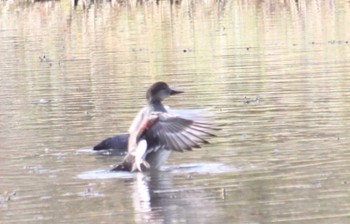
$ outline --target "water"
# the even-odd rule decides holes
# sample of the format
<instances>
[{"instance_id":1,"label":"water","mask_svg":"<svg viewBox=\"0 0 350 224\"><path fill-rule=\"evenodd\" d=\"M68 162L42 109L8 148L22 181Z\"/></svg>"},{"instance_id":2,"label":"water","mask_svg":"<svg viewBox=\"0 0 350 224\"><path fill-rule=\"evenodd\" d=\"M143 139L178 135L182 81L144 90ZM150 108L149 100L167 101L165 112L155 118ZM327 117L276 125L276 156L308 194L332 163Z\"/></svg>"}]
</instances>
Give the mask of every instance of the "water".
<instances>
[{"instance_id":1,"label":"water","mask_svg":"<svg viewBox=\"0 0 350 224\"><path fill-rule=\"evenodd\" d=\"M0 140L0 223L116 223L197 223L348 223L350 218L350 164L349 138L350 130L349 109L350 35L348 23L350 19L350 4L346 1L240 1L192 1L184 0L172 4L167 1L129 2L105 1L83 6L82 2L74 9L70 1L29 2L25 1L5 1L0 3ZM210 108L216 113L216 122L224 126L212 143L192 152L174 153L160 172L149 174L111 174L107 170L123 158L89 153L89 149L104 138L126 131L136 113L145 103L145 91L151 83L163 80L186 93L168 99L165 103L175 108Z\"/></svg>"}]
</instances>

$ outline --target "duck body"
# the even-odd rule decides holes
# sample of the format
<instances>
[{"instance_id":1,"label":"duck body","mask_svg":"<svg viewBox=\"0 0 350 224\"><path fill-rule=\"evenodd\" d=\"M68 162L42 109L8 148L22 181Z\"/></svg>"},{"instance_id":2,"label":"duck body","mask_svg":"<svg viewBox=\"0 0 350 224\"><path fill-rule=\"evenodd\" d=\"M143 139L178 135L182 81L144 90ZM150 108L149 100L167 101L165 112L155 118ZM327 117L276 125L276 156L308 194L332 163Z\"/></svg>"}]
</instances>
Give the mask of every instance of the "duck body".
<instances>
[{"instance_id":1,"label":"duck body","mask_svg":"<svg viewBox=\"0 0 350 224\"><path fill-rule=\"evenodd\" d=\"M112 156L117 155L117 156L124 155L127 153L128 145L129 134L119 134L121 135L116 135L112 137L107 138L102 141L93 147L93 150L96 151L107 151L107 154Z\"/></svg>"}]
</instances>

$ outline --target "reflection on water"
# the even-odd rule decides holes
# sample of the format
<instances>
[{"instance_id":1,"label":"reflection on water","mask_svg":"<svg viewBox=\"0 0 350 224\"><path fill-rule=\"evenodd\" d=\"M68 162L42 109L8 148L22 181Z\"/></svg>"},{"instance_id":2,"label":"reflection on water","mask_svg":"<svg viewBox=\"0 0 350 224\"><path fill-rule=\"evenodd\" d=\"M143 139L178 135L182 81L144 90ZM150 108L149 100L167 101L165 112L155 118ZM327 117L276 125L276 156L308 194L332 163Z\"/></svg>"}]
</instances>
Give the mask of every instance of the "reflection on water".
<instances>
[{"instance_id":1,"label":"reflection on water","mask_svg":"<svg viewBox=\"0 0 350 224\"><path fill-rule=\"evenodd\" d=\"M212 193L205 189L182 189L174 190L173 182L173 177L168 172L154 172L150 177L149 181L145 181L139 175L133 187L133 193L132 197L134 209L136 212L135 220L137 223L141 223L145 221L154 221L164 223L169 223L175 220L185 220L188 222L205 222L212 214L216 214L219 209L216 205L216 201L210 198ZM221 221L219 217L217 220ZM173 190L169 192L169 189Z\"/></svg>"},{"instance_id":2,"label":"reflection on water","mask_svg":"<svg viewBox=\"0 0 350 224\"><path fill-rule=\"evenodd\" d=\"M225 166L224 164L214 163L205 163L201 164L189 164L173 166L165 166L160 168L160 172L168 172L174 174L190 174L194 173L199 174L216 174L232 172L235 170L231 167ZM137 173L133 173L122 171L118 172L114 172L107 170L95 170L91 171L84 172L78 175L78 178L85 179L104 179L117 178L121 179L128 178L134 178Z\"/></svg>"},{"instance_id":3,"label":"reflection on water","mask_svg":"<svg viewBox=\"0 0 350 224\"><path fill-rule=\"evenodd\" d=\"M189 187L181 188L174 186L173 182L175 177L172 172L163 172L154 172L146 174L139 173L129 174L131 173L119 172L109 173L109 178L130 178L129 186L131 193L129 196L129 200L131 201L132 209L135 214L133 218L136 223L155 222L169 223L173 220L183 220L185 217L188 222L204 222L219 210L216 205L216 201L214 199L218 197L213 195L220 195L221 187ZM95 197L101 193L95 192L91 191L84 192L85 196L91 197ZM92 172L81 175L82 179L87 176L92 177ZM187 180L191 181L192 176L186 176ZM95 174L99 173L103 175L101 170ZM190 210L192 214L190 217L189 212ZM104 172L106 177L107 177L106 172Z\"/></svg>"},{"instance_id":4,"label":"reflection on water","mask_svg":"<svg viewBox=\"0 0 350 224\"><path fill-rule=\"evenodd\" d=\"M168 223L173 222L218 223L347 223L350 214L349 193L349 144L350 126L349 75L350 31L347 23L350 19L350 3L344 0L278 1L113 1L82 1L74 8L71 1L0 1L0 120L0 223L38 222L97 223L110 223L118 220L123 223ZM126 132L135 113L145 104L144 92L152 82L163 80L186 92L181 98L174 97L166 101L168 105L178 108L211 108L215 111L218 123L224 125L219 137L201 149L185 153L173 153L166 167L160 172L147 175L131 174L130 178L85 178L76 178L81 174L91 175L90 171L106 169L123 158L84 153L78 150L90 148L104 138ZM218 167L205 166L202 172L184 172L180 169L168 170L182 165L186 171L192 164L220 164L225 168L233 168L224 172L212 172Z\"/></svg>"}]
</instances>

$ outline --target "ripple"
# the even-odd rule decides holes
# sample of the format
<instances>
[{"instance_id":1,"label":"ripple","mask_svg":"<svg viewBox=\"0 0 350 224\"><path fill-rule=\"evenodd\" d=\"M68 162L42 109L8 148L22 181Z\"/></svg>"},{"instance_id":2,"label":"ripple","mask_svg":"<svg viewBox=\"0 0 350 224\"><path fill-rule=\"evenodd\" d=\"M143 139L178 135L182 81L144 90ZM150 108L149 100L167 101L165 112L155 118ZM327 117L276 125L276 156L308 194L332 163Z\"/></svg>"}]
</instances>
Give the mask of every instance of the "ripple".
<instances>
[{"instance_id":1,"label":"ripple","mask_svg":"<svg viewBox=\"0 0 350 224\"><path fill-rule=\"evenodd\" d=\"M84 172L76 176L80 179L109 179L113 178L126 179L133 178L135 177L135 173L125 172L124 171L114 172L107 170L94 170L90 171Z\"/></svg>"},{"instance_id":2,"label":"ripple","mask_svg":"<svg viewBox=\"0 0 350 224\"><path fill-rule=\"evenodd\" d=\"M194 163L192 164L187 164L172 166L165 166L160 169L161 171L165 171L174 173L176 174L187 173L212 174L216 174L232 172L236 172L238 170L234 168L221 163Z\"/></svg>"},{"instance_id":3,"label":"ripple","mask_svg":"<svg viewBox=\"0 0 350 224\"><path fill-rule=\"evenodd\" d=\"M207 174L218 174L223 173L234 172L238 170L236 169L220 163L197 163L195 164L187 164L172 166L167 166L161 167L160 172L168 172L176 174L186 174L190 173ZM118 172L106 170L93 170L91 171L87 171L82 173L77 176L80 179L113 179L111 178L126 179L135 178L138 173L134 173L122 171L116 171ZM144 172L145 175L149 172Z\"/></svg>"},{"instance_id":4,"label":"ripple","mask_svg":"<svg viewBox=\"0 0 350 224\"><path fill-rule=\"evenodd\" d=\"M112 149L100 150L97 151L92 148L88 148L84 149L78 149L76 152L76 154L94 154L110 156L125 156L126 154L126 152L121 150Z\"/></svg>"},{"instance_id":5,"label":"ripple","mask_svg":"<svg viewBox=\"0 0 350 224\"><path fill-rule=\"evenodd\" d=\"M87 148L85 149L78 149L76 152L76 154L95 154L99 152L97 151L95 151L91 148Z\"/></svg>"}]
</instances>

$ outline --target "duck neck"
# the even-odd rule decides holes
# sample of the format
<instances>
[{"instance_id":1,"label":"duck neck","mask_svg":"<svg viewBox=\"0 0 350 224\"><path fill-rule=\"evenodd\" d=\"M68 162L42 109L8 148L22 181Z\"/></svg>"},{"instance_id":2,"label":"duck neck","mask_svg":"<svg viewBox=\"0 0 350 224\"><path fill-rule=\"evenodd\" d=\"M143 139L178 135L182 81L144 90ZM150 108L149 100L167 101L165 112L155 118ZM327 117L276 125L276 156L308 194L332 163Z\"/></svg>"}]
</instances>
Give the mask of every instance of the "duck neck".
<instances>
[{"instance_id":1,"label":"duck neck","mask_svg":"<svg viewBox=\"0 0 350 224\"><path fill-rule=\"evenodd\" d=\"M166 110L164 106L161 102L162 101L156 100L151 101L149 102L149 106L151 106L152 107L154 111L165 112L166 112Z\"/></svg>"}]
</instances>

